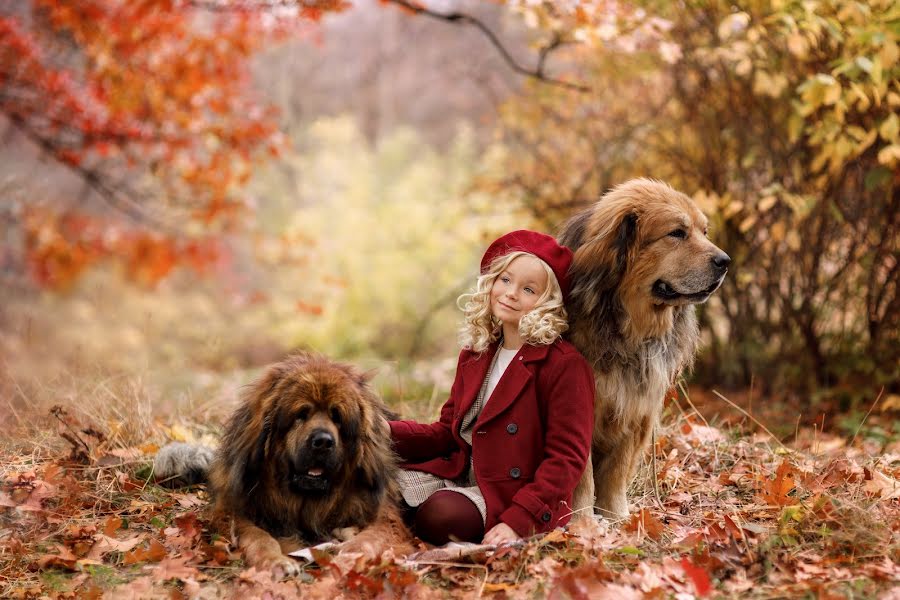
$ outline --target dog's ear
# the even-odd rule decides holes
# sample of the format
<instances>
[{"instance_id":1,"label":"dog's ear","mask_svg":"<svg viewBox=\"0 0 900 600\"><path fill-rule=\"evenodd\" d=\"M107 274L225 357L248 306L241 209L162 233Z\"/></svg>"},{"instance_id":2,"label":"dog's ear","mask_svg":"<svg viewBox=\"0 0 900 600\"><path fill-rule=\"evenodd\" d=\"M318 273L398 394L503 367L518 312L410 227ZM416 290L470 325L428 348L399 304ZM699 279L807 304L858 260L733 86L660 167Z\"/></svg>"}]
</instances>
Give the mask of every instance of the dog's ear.
<instances>
[{"instance_id":1,"label":"dog's ear","mask_svg":"<svg viewBox=\"0 0 900 600\"><path fill-rule=\"evenodd\" d=\"M574 283L571 294L572 301L578 304L581 313L586 314L593 313L611 303L611 294L619 285L623 276L634 258L637 246L638 215L632 211L622 211L617 214L591 214L585 219L579 218L573 225L582 238L577 248L569 275ZM600 224L599 230L590 238L591 224Z\"/></svg>"},{"instance_id":2,"label":"dog's ear","mask_svg":"<svg viewBox=\"0 0 900 600\"><path fill-rule=\"evenodd\" d=\"M237 409L228 423L223 438L219 457L223 464L230 465L228 470L229 479L223 492L235 499L243 497L258 481L264 465L266 449L273 431L273 415L266 408L269 396L274 392L282 376L281 370L278 365L272 365L262 377L246 389L243 395L241 406Z\"/></svg>"},{"instance_id":3,"label":"dog's ear","mask_svg":"<svg viewBox=\"0 0 900 600\"><path fill-rule=\"evenodd\" d=\"M577 214L568 220L562 227L558 236L558 240L560 244L569 248L574 252L584 243L584 237L592 212L589 208Z\"/></svg>"}]
</instances>

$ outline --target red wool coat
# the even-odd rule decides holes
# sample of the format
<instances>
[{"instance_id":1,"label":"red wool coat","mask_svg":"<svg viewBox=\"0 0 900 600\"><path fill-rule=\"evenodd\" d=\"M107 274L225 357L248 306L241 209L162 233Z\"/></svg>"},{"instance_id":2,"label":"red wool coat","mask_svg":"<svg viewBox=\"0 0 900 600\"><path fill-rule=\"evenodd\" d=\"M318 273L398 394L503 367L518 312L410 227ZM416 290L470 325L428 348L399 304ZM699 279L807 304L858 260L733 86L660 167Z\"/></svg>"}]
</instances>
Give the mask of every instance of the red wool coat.
<instances>
[{"instance_id":1,"label":"red wool coat","mask_svg":"<svg viewBox=\"0 0 900 600\"><path fill-rule=\"evenodd\" d=\"M443 405L438 423L426 424L409 421L390 422L395 450L404 462L403 467L451 479L459 478L468 467L471 450L477 482L487 505L486 531L503 521L521 536L544 532L569 522L573 491L585 468L590 446L593 425L594 379L590 365L570 343L560 340L549 346L524 345L510 363L474 425L471 448L459 435L461 421L479 393L497 346L493 345L481 355L465 350L461 352L449 400Z\"/></svg>"}]
</instances>

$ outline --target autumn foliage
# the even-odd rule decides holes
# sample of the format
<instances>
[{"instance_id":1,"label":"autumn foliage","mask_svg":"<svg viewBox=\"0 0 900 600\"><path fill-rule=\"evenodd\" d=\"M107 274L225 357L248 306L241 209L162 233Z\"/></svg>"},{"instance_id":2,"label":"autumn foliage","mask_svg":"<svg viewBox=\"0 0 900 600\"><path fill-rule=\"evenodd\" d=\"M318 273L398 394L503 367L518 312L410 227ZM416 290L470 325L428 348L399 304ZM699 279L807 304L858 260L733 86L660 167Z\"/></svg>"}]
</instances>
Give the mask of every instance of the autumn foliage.
<instances>
[{"instance_id":1,"label":"autumn foliage","mask_svg":"<svg viewBox=\"0 0 900 600\"><path fill-rule=\"evenodd\" d=\"M249 61L263 45L303 31L304 24L321 17L323 12L343 9L344 2L324 0L273 13L254 3L192 2L177 0L32 0L0 15L0 114L45 155L74 172L102 200L149 232L131 249L73 237L73 226L53 227L70 216L48 216L35 231L36 210L28 212L29 260L41 284L64 284L76 278L86 264L107 252L126 252L126 262L146 272L135 274L136 279L157 279L170 261L196 261L196 242L185 242L189 222L224 222L245 204L240 191L257 162L278 152L285 144L277 129L276 109L255 96L249 83ZM79 212L81 222L97 212L73 197L44 199L59 212ZM105 227L111 236L133 237L130 233L114 231L117 222L107 217L89 224L90 230ZM143 268L145 258L154 264Z\"/></svg>"},{"instance_id":2,"label":"autumn foliage","mask_svg":"<svg viewBox=\"0 0 900 600\"><path fill-rule=\"evenodd\" d=\"M724 286L700 314L709 346L697 371L712 382L749 385L752 379L771 390L790 388L808 398L823 387L842 388L836 395L844 404L875 395L881 385L896 385L900 360L900 178L900 36L896 1L734 2L704 1L685 4L651 1L627 3L646 12L575 11L566 19L538 6L534 20L550 28L563 27L589 43L573 47L566 63L592 87L585 95L537 85L505 107L506 139L510 149L508 169L488 183L492 189L512 190L548 228L555 226L575 210L631 176L663 179L691 195L712 218L710 236L734 259Z\"/></svg>"}]
</instances>

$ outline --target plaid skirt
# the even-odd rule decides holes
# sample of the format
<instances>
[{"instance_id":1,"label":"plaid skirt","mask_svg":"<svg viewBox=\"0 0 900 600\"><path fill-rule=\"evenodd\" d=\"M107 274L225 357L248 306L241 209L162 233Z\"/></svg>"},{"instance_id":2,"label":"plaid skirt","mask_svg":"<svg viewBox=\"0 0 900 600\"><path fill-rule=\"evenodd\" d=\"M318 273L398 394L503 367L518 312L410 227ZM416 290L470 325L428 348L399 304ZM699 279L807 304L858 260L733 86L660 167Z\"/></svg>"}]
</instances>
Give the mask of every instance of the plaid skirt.
<instances>
[{"instance_id":1,"label":"plaid skirt","mask_svg":"<svg viewBox=\"0 0 900 600\"><path fill-rule=\"evenodd\" d=\"M410 506L417 507L435 492L441 490L447 490L462 494L475 504L481 515L484 523L486 519L486 503L474 477L474 471L470 466L468 472L464 477L456 481L442 478L428 473L405 469L401 469L399 476L399 483L404 501Z\"/></svg>"}]
</instances>

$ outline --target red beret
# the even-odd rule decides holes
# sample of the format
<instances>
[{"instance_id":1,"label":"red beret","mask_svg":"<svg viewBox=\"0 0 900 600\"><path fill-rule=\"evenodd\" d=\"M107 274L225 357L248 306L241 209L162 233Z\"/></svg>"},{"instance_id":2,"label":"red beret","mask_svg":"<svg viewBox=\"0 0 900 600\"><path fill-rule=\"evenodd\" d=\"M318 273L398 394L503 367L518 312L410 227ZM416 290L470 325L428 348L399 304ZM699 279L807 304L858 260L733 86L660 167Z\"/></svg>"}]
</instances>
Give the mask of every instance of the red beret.
<instances>
[{"instance_id":1,"label":"red beret","mask_svg":"<svg viewBox=\"0 0 900 600\"><path fill-rule=\"evenodd\" d=\"M551 269L555 275L561 289L564 300L567 299L570 285L568 271L573 259L573 252L568 248L560 245L554 237L538 232L526 230L517 230L504 235L493 242L487 249L481 261L481 274L486 273L492 262L497 258L513 252L520 251L532 254L544 261Z\"/></svg>"}]
</instances>

